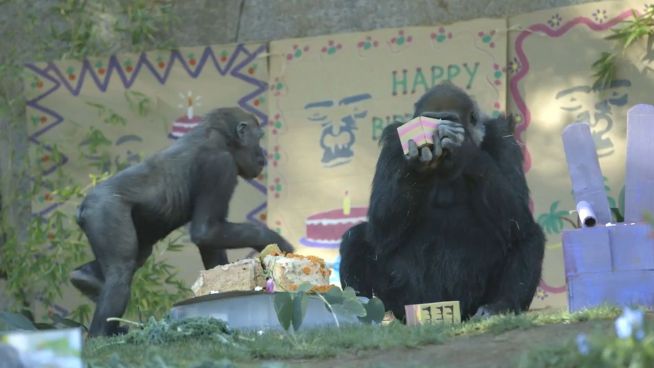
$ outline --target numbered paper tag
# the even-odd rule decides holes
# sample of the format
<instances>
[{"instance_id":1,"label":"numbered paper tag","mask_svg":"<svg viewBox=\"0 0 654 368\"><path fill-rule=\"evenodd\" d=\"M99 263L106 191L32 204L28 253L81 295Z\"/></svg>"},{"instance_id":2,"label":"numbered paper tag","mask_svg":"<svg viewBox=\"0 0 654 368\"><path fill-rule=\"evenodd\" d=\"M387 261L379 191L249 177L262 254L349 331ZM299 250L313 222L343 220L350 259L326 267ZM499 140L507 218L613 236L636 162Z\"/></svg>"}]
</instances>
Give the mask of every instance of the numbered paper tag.
<instances>
[{"instance_id":1,"label":"numbered paper tag","mask_svg":"<svg viewBox=\"0 0 654 368\"><path fill-rule=\"evenodd\" d=\"M410 305L405 305L406 319L407 325L438 324L455 324L461 322L461 318L459 301L444 301L446 302L429 303Z\"/></svg>"}]
</instances>

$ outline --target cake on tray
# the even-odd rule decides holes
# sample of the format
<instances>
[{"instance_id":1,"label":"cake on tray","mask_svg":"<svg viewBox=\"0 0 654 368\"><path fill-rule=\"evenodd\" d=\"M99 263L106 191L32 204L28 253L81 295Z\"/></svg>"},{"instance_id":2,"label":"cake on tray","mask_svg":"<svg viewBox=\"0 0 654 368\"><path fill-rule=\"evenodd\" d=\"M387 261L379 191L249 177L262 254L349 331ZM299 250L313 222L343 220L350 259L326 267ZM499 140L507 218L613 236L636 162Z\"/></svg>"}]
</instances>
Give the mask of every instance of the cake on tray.
<instances>
[{"instance_id":1,"label":"cake on tray","mask_svg":"<svg viewBox=\"0 0 654 368\"><path fill-rule=\"evenodd\" d=\"M251 259L245 259L224 265L220 265L208 270L200 271L200 275L191 288L196 297L204 295L234 291L260 291L265 289L268 280L272 280L274 287L274 291L295 291L303 282L312 285L311 291L318 292L326 292L333 286L328 282L332 271L327 268L323 259L313 256L305 256L291 253L283 254L276 245L272 244L265 248L258 257Z\"/></svg>"}]
</instances>

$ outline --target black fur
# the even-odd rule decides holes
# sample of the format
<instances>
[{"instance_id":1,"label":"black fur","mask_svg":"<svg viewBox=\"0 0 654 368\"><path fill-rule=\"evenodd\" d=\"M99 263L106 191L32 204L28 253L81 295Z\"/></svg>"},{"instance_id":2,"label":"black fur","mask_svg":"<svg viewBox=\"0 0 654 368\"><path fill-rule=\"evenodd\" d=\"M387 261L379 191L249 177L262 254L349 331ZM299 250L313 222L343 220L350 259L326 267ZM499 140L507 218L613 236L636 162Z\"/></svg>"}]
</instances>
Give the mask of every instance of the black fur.
<instances>
[{"instance_id":1,"label":"black fur","mask_svg":"<svg viewBox=\"0 0 654 368\"><path fill-rule=\"evenodd\" d=\"M367 296L376 294L398 318L404 319L404 305L420 303L459 300L464 320L477 313L485 315L503 312L519 312L528 309L540 279L544 249L545 237L539 225L534 220L529 208L529 192L523 171L522 151L513 137L513 121L506 118L482 119L471 98L463 91L449 84L433 87L416 105L415 115L441 114L459 122L466 129L465 140L461 146L448 149L434 167L420 171L415 169L403 154L397 131L398 123L388 126L384 131L380 143L382 147L373 181L367 222L354 227L344 234L341 245L341 282ZM472 136L483 133L483 140L477 145Z\"/></svg>"},{"instance_id":2,"label":"black fur","mask_svg":"<svg viewBox=\"0 0 654 368\"><path fill-rule=\"evenodd\" d=\"M77 218L91 245L96 260L79 267L71 275L71 280L78 289L98 303L89 331L90 336L109 335L117 333L117 322L106 322L107 317L121 317L129 299L132 276L151 254L154 244L179 227L189 222L191 239L199 248L204 267L208 269L227 262L226 249L252 247L260 251L269 243L277 243L281 249L288 252L293 250L292 246L277 233L267 228L248 223L231 223L227 221L228 207L239 176L248 179L258 176L265 164L265 157L259 143L263 135L256 118L236 108L215 109L206 118L204 124L200 124L168 148L156 154L139 164L128 168L96 186L85 198L79 209Z\"/></svg>"}]
</instances>

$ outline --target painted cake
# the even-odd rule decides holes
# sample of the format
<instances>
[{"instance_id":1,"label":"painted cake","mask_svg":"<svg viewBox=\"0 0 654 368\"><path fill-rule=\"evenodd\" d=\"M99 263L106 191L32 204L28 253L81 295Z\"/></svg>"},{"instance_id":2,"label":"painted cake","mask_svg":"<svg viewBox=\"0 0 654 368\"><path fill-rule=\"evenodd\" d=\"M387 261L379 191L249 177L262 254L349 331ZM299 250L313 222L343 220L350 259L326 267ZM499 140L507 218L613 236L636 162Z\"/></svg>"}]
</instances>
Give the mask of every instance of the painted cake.
<instances>
[{"instance_id":1,"label":"painted cake","mask_svg":"<svg viewBox=\"0 0 654 368\"><path fill-rule=\"evenodd\" d=\"M203 122L203 118L199 115L195 113L195 107L201 106L201 96L193 97L191 90L185 95L180 93L180 98L184 102L177 107L185 110L185 114L177 119L173 122L172 129L169 134L169 138L174 139L178 139L199 124Z\"/></svg>"},{"instance_id":2,"label":"painted cake","mask_svg":"<svg viewBox=\"0 0 654 368\"><path fill-rule=\"evenodd\" d=\"M367 220L367 207L353 207L349 212L342 209L336 209L315 214L307 218L305 222L306 226L306 237L301 240L302 244L310 247L333 248L338 248L343 234L351 227Z\"/></svg>"},{"instance_id":3,"label":"painted cake","mask_svg":"<svg viewBox=\"0 0 654 368\"><path fill-rule=\"evenodd\" d=\"M188 115L184 115L175 120L173 123L171 132L169 134L169 138L174 139L178 139L184 135L190 130L202 122L204 120L199 116L195 115L190 117Z\"/></svg>"}]
</instances>

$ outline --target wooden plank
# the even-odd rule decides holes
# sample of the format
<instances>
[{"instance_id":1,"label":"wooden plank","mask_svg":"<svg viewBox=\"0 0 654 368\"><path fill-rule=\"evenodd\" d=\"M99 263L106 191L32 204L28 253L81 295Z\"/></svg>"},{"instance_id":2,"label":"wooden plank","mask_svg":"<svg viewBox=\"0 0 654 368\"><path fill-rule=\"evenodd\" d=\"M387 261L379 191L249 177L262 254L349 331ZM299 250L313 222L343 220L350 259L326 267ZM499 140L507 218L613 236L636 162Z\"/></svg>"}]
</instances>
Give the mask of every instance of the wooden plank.
<instances>
[{"instance_id":1,"label":"wooden plank","mask_svg":"<svg viewBox=\"0 0 654 368\"><path fill-rule=\"evenodd\" d=\"M603 226L586 228L571 230L564 230L562 236L562 241L564 260L564 264L566 275L573 275L583 273L610 272L612 270L611 251L609 240L609 231L607 227Z\"/></svg>"},{"instance_id":2,"label":"wooden plank","mask_svg":"<svg viewBox=\"0 0 654 368\"><path fill-rule=\"evenodd\" d=\"M591 134L588 123L574 123L567 126L562 133L562 137L570 178L572 183L573 193L576 202L585 201L589 203L596 216L597 224L605 224L611 222L611 214L603 179L595 146Z\"/></svg>"},{"instance_id":3,"label":"wooden plank","mask_svg":"<svg viewBox=\"0 0 654 368\"><path fill-rule=\"evenodd\" d=\"M625 188L625 222L642 222L643 214L647 212L654 214L654 105L638 104L631 108L628 112L626 169Z\"/></svg>"}]
</instances>

